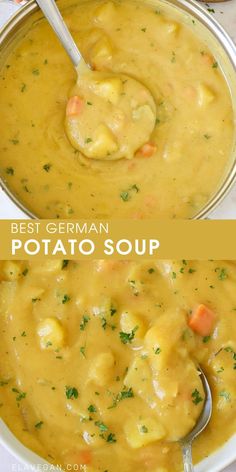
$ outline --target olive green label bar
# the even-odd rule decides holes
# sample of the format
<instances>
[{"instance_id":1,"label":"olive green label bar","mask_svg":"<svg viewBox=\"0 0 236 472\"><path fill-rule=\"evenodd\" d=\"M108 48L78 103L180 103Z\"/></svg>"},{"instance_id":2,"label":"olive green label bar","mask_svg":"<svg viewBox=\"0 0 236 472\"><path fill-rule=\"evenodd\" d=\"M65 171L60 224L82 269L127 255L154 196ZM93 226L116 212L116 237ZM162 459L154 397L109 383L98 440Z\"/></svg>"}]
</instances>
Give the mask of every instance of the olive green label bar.
<instances>
[{"instance_id":1,"label":"olive green label bar","mask_svg":"<svg viewBox=\"0 0 236 472\"><path fill-rule=\"evenodd\" d=\"M236 259L236 221L186 221L166 220L162 221L114 220L110 221L60 220L1 220L0 225L1 230L0 249L0 259L4 260L9 259L55 258L72 259L128 259L137 260L142 257L163 259L167 258L206 259Z\"/></svg>"}]
</instances>

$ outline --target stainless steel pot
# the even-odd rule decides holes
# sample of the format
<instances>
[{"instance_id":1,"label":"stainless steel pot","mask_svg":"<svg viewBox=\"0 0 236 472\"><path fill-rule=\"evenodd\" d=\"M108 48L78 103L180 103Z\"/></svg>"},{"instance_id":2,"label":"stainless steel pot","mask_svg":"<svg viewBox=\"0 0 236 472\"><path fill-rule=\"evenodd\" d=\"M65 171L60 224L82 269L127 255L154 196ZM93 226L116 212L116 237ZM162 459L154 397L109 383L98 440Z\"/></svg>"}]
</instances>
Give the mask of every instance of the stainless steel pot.
<instances>
[{"instance_id":1,"label":"stainless steel pot","mask_svg":"<svg viewBox=\"0 0 236 472\"><path fill-rule=\"evenodd\" d=\"M199 4L191 0L163 0L164 4L171 5L176 9L181 10L184 14L184 22L196 30L212 51L221 67L230 88L236 124L236 47L230 37L215 19ZM31 24L41 18L42 14L34 0L30 1L17 11L17 12L0 31L0 58L4 60L8 53L24 30L27 31ZM232 154L229 159L228 167L222 177L222 181L215 193L208 202L192 219L200 219L209 217L211 212L216 208L230 190L236 179L236 132ZM4 181L0 177L0 185L7 195L28 217L35 218L35 215L28 210L24 206L8 188ZM68 3L72 4L77 2L73 0L69 2L65 0L57 0L61 9L68 7ZM155 4L155 0L147 0L150 4Z\"/></svg>"}]
</instances>

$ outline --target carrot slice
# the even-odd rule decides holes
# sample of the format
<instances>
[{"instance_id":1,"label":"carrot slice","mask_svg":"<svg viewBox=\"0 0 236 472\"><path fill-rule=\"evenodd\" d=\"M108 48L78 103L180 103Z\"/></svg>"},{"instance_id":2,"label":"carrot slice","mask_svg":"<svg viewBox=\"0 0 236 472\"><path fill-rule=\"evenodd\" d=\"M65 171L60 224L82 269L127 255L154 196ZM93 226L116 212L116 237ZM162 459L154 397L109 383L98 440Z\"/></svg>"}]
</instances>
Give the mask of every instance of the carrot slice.
<instances>
[{"instance_id":1,"label":"carrot slice","mask_svg":"<svg viewBox=\"0 0 236 472\"><path fill-rule=\"evenodd\" d=\"M73 116L78 116L81 112L83 104L83 100L78 96L72 96L68 101L66 111L66 115L70 117Z\"/></svg>"},{"instance_id":2,"label":"carrot slice","mask_svg":"<svg viewBox=\"0 0 236 472\"><path fill-rule=\"evenodd\" d=\"M92 454L90 450L86 449L78 451L72 451L67 454L65 460L66 458L66 463L70 464L71 465L76 465L83 466L91 464L92 460Z\"/></svg>"},{"instance_id":3,"label":"carrot slice","mask_svg":"<svg viewBox=\"0 0 236 472\"><path fill-rule=\"evenodd\" d=\"M208 307L203 304L201 304L196 307L191 316L188 322L189 327L195 332L201 336L207 336L211 335L212 331L213 331L216 317L214 312L208 308Z\"/></svg>"},{"instance_id":4,"label":"carrot slice","mask_svg":"<svg viewBox=\"0 0 236 472\"><path fill-rule=\"evenodd\" d=\"M156 145L155 145L151 143L146 143L140 148L139 153L144 157L148 158L152 156L155 152L157 148Z\"/></svg>"}]
</instances>

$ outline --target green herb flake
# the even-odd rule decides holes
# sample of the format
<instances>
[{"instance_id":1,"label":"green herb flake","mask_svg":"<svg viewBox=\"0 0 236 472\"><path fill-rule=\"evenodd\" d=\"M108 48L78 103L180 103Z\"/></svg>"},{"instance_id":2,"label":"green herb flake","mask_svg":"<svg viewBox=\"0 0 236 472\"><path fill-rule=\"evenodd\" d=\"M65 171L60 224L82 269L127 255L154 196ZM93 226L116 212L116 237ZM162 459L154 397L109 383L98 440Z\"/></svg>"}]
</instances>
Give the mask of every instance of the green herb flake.
<instances>
[{"instance_id":1,"label":"green herb flake","mask_svg":"<svg viewBox=\"0 0 236 472\"><path fill-rule=\"evenodd\" d=\"M196 405L197 405L203 401L203 399L200 394L200 393L196 388L192 393L191 398L192 396L192 402Z\"/></svg>"},{"instance_id":2,"label":"green herb flake","mask_svg":"<svg viewBox=\"0 0 236 472\"><path fill-rule=\"evenodd\" d=\"M14 174L14 169L11 167L7 167L5 170L6 174L13 176Z\"/></svg>"},{"instance_id":3,"label":"green herb flake","mask_svg":"<svg viewBox=\"0 0 236 472\"><path fill-rule=\"evenodd\" d=\"M123 344L130 344L134 340L135 334L138 329L138 326L136 326L130 333L122 332L119 333L120 339Z\"/></svg>"},{"instance_id":4,"label":"green herb flake","mask_svg":"<svg viewBox=\"0 0 236 472\"><path fill-rule=\"evenodd\" d=\"M148 433L148 428L144 425L143 424L140 428L140 432L144 434Z\"/></svg>"},{"instance_id":5,"label":"green herb flake","mask_svg":"<svg viewBox=\"0 0 236 472\"><path fill-rule=\"evenodd\" d=\"M107 432L108 430L108 428L104 423L100 421L96 421L95 424L99 429L101 433Z\"/></svg>"},{"instance_id":6,"label":"green herb flake","mask_svg":"<svg viewBox=\"0 0 236 472\"><path fill-rule=\"evenodd\" d=\"M24 399L26 398L26 393L24 392L22 392L15 388L12 388L12 392L17 394L16 399L17 402L19 402Z\"/></svg>"},{"instance_id":7,"label":"green herb flake","mask_svg":"<svg viewBox=\"0 0 236 472\"><path fill-rule=\"evenodd\" d=\"M78 392L78 390L74 387L72 387L66 386L66 395L67 399L77 399L79 395Z\"/></svg>"},{"instance_id":8,"label":"green herb flake","mask_svg":"<svg viewBox=\"0 0 236 472\"><path fill-rule=\"evenodd\" d=\"M134 184L127 189L128 190L121 191L120 196L121 199L125 202L131 200L133 194L138 193L139 193L140 189L139 188L136 184Z\"/></svg>"},{"instance_id":9,"label":"green herb flake","mask_svg":"<svg viewBox=\"0 0 236 472\"><path fill-rule=\"evenodd\" d=\"M204 336L202 340L204 344L205 343L206 344L207 343L211 340L211 336L209 334L208 336Z\"/></svg>"},{"instance_id":10,"label":"green herb flake","mask_svg":"<svg viewBox=\"0 0 236 472\"><path fill-rule=\"evenodd\" d=\"M117 441L115 435L116 434L110 433L109 433L106 440L107 443L116 443Z\"/></svg>"},{"instance_id":11,"label":"green herb flake","mask_svg":"<svg viewBox=\"0 0 236 472\"><path fill-rule=\"evenodd\" d=\"M50 170L52 166L52 164L48 163L44 165L43 164L43 169L48 173Z\"/></svg>"},{"instance_id":12,"label":"green herb flake","mask_svg":"<svg viewBox=\"0 0 236 472\"><path fill-rule=\"evenodd\" d=\"M155 355L159 355L161 352L161 348L159 347L155 348L154 347L154 351Z\"/></svg>"},{"instance_id":13,"label":"green herb flake","mask_svg":"<svg viewBox=\"0 0 236 472\"><path fill-rule=\"evenodd\" d=\"M218 279L222 281L227 279L228 277L227 270L224 268L216 268L215 271L218 275Z\"/></svg>"},{"instance_id":14,"label":"green herb flake","mask_svg":"<svg viewBox=\"0 0 236 472\"><path fill-rule=\"evenodd\" d=\"M80 330L83 331L85 330L86 326L90 320L90 317L87 315L83 315L82 322L81 320L80 326Z\"/></svg>"},{"instance_id":15,"label":"green herb flake","mask_svg":"<svg viewBox=\"0 0 236 472\"><path fill-rule=\"evenodd\" d=\"M84 358L85 356L86 358L85 354L85 346L81 346L80 348L80 352Z\"/></svg>"},{"instance_id":16,"label":"green herb flake","mask_svg":"<svg viewBox=\"0 0 236 472\"><path fill-rule=\"evenodd\" d=\"M41 429L42 425L43 427L44 422L42 421L39 422L35 424L35 428L38 430Z\"/></svg>"},{"instance_id":17,"label":"green herb flake","mask_svg":"<svg viewBox=\"0 0 236 472\"><path fill-rule=\"evenodd\" d=\"M23 83L20 90L21 90L22 93L24 93L27 87L25 83Z\"/></svg>"},{"instance_id":18,"label":"green herb flake","mask_svg":"<svg viewBox=\"0 0 236 472\"><path fill-rule=\"evenodd\" d=\"M90 406L89 404L88 411L91 413L96 413L97 411L97 409L95 405L91 404Z\"/></svg>"},{"instance_id":19,"label":"green herb flake","mask_svg":"<svg viewBox=\"0 0 236 472\"><path fill-rule=\"evenodd\" d=\"M15 138L11 139L8 141L10 142L14 145L18 145L19 143L19 139Z\"/></svg>"},{"instance_id":20,"label":"green herb flake","mask_svg":"<svg viewBox=\"0 0 236 472\"><path fill-rule=\"evenodd\" d=\"M32 72L33 75L38 76L40 75L40 73L39 69L33 69Z\"/></svg>"},{"instance_id":21,"label":"green herb flake","mask_svg":"<svg viewBox=\"0 0 236 472\"><path fill-rule=\"evenodd\" d=\"M62 263L62 267L61 268L62 270L66 268L68 266L69 262L69 260L63 260Z\"/></svg>"},{"instance_id":22,"label":"green herb flake","mask_svg":"<svg viewBox=\"0 0 236 472\"><path fill-rule=\"evenodd\" d=\"M220 392L219 391L219 396L225 399L226 402L230 402L231 401L231 397L230 393L225 390L224 390Z\"/></svg>"},{"instance_id":23,"label":"green herb flake","mask_svg":"<svg viewBox=\"0 0 236 472\"><path fill-rule=\"evenodd\" d=\"M71 297L69 295L65 294L62 299L62 304L65 304L71 300Z\"/></svg>"}]
</instances>

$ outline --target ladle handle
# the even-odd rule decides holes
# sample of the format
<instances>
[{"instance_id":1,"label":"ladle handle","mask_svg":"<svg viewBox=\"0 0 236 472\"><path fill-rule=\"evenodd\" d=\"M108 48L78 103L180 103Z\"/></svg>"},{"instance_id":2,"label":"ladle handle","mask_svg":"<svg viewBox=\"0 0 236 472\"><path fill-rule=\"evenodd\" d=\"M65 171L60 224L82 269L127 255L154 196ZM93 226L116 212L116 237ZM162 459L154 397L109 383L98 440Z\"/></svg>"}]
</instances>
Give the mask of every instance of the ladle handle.
<instances>
[{"instance_id":1,"label":"ladle handle","mask_svg":"<svg viewBox=\"0 0 236 472\"><path fill-rule=\"evenodd\" d=\"M182 447L183 460L184 468L184 472L194 472L194 469L192 459L192 443L190 442L186 442L188 443L184 443Z\"/></svg>"},{"instance_id":2,"label":"ladle handle","mask_svg":"<svg viewBox=\"0 0 236 472\"><path fill-rule=\"evenodd\" d=\"M79 67L78 66L82 58L82 57L68 29L55 2L54 0L35 0L42 11L64 47L71 59L75 67Z\"/></svg>"}]
</instances>

